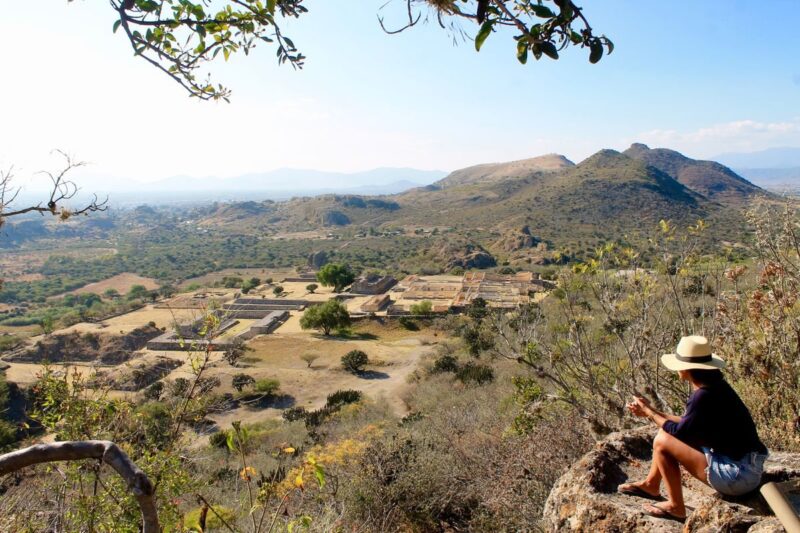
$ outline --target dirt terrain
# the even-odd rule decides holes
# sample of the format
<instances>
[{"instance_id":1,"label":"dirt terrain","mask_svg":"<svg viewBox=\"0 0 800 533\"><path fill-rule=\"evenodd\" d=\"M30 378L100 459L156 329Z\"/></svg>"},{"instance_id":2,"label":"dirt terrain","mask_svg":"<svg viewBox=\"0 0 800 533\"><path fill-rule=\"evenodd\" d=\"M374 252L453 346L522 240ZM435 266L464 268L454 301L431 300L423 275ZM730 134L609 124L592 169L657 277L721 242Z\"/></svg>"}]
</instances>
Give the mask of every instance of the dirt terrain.
<instances>
[{"instance_id":1,"label":"dirt terrain","mask_svg":"<svg viewBox=\"0 0 800 533\"><path fill-rule=\"evenodd\" d=\"M158 281L151 278L144 277L131 273L122 273L98 282L88 284L80 288L73 290L69 294L89 293L102 294L109 289L113 289L122 294L128 293L133 285L141 285L150 291L159 287Z\"/></svg>"}]
</instances>

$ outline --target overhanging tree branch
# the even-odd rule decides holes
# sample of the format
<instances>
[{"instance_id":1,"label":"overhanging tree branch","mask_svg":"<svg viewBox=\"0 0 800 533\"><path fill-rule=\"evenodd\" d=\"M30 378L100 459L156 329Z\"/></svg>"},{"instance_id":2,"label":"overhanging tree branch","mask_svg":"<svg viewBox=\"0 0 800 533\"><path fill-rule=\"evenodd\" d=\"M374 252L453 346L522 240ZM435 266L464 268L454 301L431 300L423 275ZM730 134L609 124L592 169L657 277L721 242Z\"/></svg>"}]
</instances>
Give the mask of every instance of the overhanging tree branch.
<instances>
[{"instance_id":1,"label":"overhanging tree branch","mask_svg":"<svg viewBox=\"0 0 800 533\"><path fill-rule=\"evenodd\" d=\"M32 465L60 461L74 461L92 459L101 460L113 468L126 482L137 501L141 511L143 533L160 533L160 529L153 485L144 472L135 465L125 453L114 442L90 440L91 441L69 441L40 444L5 454L0 456L0 475L4 475Z\"/></svg>"}]
</instances>

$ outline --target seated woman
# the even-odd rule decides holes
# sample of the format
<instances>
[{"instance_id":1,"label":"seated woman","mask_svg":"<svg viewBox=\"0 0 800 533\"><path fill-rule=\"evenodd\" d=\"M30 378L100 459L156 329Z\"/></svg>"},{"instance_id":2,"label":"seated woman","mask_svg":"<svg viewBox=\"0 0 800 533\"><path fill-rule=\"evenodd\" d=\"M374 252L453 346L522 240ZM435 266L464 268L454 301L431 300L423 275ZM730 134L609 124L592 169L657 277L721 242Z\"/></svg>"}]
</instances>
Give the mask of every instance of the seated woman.
<instances>
[{"instance_id":1,"label":"seated woman","mask_svg":"<svg viewBox=\"0 0 800 533\"><path fill-rule=\"evenodd\" d=\"M645 506L645 512L655 517L685 520L686 514L682 491L680 467L684 467L691 475L725 495L740 495L754 490L759 486L767 450L759 438L755 425L747 408L736 393L724 379L720 369L725 367L724 361L713 353L707 340L701 336L688 336L681 339L674 354L662 355L661 362L669 369L678 372L681 379L689 382L693 389L683 416L667 415L655 409L643 398L638 397L626 407L636 416L649 418L660 428L653 443L653 461L647 478L639 482L620 485L619 492L656 500L660 503ZM664 502L659 490L662 479L666 485L667 498Z\"/></svg>"}]
</instances>

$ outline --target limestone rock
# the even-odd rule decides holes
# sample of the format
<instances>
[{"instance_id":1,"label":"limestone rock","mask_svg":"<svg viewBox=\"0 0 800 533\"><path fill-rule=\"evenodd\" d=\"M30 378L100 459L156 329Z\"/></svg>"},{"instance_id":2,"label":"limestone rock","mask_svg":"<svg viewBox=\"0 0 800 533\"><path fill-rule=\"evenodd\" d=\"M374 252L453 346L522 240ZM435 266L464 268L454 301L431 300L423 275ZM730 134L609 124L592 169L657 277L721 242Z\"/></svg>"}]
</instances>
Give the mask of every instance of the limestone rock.
<instances>
[{"instance_id":1,"label":"limestone rock","mask_svg":"<svg viewBox=\"0 0 800 533\"><path fill-rule=\"evenodd\" d=\"M614 433L599 443L564 474L553 488L546 503L543 518L547 532L588 531L595 533L646 533L708 533L721 531L756 533L768 533L783 531L774 517L769 516L768 507L758 492L736 498L723 497L705 485L685 474L684 481L684 495L689 515L685 525L674 521L651 517L643 512L642 507L647 501L643 499L617 494L617 486L623 483L642 479L646 476L651 457L651 442L656 432L651 426L630 431ZM764 482L779 481L800 476L800 454L773 452L765 465Z\"/></svg>"}]
</instances>

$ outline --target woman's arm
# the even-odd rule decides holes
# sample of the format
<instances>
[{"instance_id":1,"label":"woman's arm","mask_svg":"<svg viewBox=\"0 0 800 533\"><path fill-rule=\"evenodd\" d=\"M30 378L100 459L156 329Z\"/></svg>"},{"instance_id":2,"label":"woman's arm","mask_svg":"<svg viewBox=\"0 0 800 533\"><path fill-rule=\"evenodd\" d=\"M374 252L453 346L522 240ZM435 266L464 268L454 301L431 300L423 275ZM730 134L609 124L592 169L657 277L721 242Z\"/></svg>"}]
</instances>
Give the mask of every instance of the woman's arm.
<instances>
[{"instance_id":1,"label":"woman's arm","mask_svg":"<svg viewBox=\"0 0 800 533\"><path fill-rule=\"evenodd\" d=\"M634 402L628 406L629 408L634 415L649 418L660 427L662 427L665 421L671 421L677 423L681 422L681 417L676 415L668 415L652 407L646 399L641 397L635 397Z\"/></svg>"}]
</instances>

